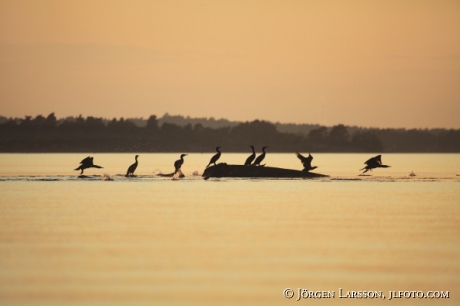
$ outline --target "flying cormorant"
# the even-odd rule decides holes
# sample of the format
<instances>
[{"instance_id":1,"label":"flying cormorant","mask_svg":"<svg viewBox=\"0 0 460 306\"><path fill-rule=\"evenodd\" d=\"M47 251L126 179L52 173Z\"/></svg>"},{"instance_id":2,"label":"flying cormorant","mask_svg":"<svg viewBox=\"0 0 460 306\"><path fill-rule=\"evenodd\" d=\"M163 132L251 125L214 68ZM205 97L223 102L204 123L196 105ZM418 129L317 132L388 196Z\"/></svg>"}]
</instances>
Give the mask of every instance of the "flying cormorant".
<instances>
[{"instance_id":1,"label":"flying cormorant","mask_svg":"<svg viewBox=\"0 0 460 306\"><path fill-rule=\"evenodd\" d=\"M253 152L246 160L245 164L243 165L247 166L250 166L251 164L254 160L256 156L255 149L254 151L254 146L249 146L252 148L252 152Z\"/></svg>"},{"instance_id":2,"label":"flying cormorant","mask_svg":"<svg viewBox=\"0 0 460 306\"><path fill-rule=\"evenodd\" d=\"M378 155L366 161L365 163L367 166L359 170L366 170L361 174L363 174L372 169L381 167L382 168L386 168L391 167L387 165L383 165L381 161L381 155Z\"/></svg>"},{"instance_id":3,"label":"flying cormorant","mask_svg":"<svg viewBox=\"0 0 460 306\"><path fill-rule=\"evenodd\" d=\"M264 159L266 154L265 149L269 147L265 146L262 149L263 153L257 157L253 164L251 165L256 166L260 166L260 164L263 160Z\"/></svg>"},{"instance_id":4,"label":"flying cormorant","mask_svg":"<svg viewBox=\"0 0 460 306\"><path fill-rule=\"evenodd\" d=\"M138 156L140 155L135 155L135 163L134 163L130 166L129 167L126 174L126 177L130 176L134 176L134 173L138 165Z\"/></svg>"},{"instance_id":5,"label":"flying cormorant","mask_svg":"<svg viewBox=\"0 0 460 306\"><path fill-rule=\"evenodd\" d=\"M209 163L206 167L207 168L212 164L216 165L216 162L220 157L221 156L220 147L216 147L216 150L218 153L214 155L211 159Z\"/></svg>"},{"instance_id":6,"label":"flying cormorant","mask_svg":"<svg viewBox=\"0 0 460 306\"><path fill-rule=\"evenodd\" d=\"M85 169L90 168L103 168L103 167L96 165L93 164L93 157L88 156L88 157L84 159L80 162L80 166L73 170L81 170L80 176L81 175L82 175Z\"/></svg>"},{"instance_id":7,"label":"flying cormorant","mask_svg":"<svg viewBox=\"0 0 460 306\"><path fill-rule=\"evenodd\" d=\"M305 157L298 152L296 152L296 156L299 158L301 162L304 167L303 171L310 172L308 171L313 170L317 168L317 166L311 166L311 161L312 163L313 158L309 152L309 157Z\"/></svg>"},{"instance_id":8,"label":"flying cormorant","mask_svg":"<svg viewBox=\"0 0 460 306\"><path fill-rule=\"evenodd\" d=\"M180 170L182 165L184 162L184 161L183 157L188 155L186 154L181 154L180 159L175 161L174 165L175 169L174 175L175 174Z\"/></svg>"}]
</instances>

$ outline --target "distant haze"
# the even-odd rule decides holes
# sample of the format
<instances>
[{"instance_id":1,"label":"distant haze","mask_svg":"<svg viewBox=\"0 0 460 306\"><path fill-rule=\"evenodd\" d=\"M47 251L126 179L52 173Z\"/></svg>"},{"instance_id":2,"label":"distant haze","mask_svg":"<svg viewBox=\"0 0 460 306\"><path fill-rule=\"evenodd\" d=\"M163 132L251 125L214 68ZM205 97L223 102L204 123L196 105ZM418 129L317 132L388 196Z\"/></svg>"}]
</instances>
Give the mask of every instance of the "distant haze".
<instances>
[{"instance_id":1,"label":"distant haze","mask_svg":"<svg viewBox=\"0 0 460 306\"><path fill-rule=\"evenodd\" d=\"M293 1L249 1L178 1L70 0L62 1L28 0L14 1L0 0L0 115L11 117L46 115L53 112L59 117L82 115L108 118L161 116L166 113L195 117L210 117L241 121L258 119L283 122L320 124L331 126L339 123L366 127L419 128L460 128L460 1L386 0L378 1Z\"/></svg>"}]
</instances>

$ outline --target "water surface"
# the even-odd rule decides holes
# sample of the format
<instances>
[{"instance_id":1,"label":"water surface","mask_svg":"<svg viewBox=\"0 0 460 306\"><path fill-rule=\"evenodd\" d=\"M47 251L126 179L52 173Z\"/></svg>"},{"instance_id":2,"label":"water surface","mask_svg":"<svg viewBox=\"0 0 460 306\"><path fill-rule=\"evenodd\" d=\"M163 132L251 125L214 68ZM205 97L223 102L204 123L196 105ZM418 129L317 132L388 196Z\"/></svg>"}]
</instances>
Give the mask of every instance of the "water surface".
<instances>
[{"instance_id":1,"label":"water surface","mask_svg":"<svg viewBox=\"0 0 460 306\"><path fill-rule=\"evenodd\" d=\"M375 300L331 299L297 301L297 288L328 291L349 290L381 291L388 297L389 290L450 291L450 299L414 299L384 300L380 303L458 305L460 301L460 177L455 175L460 171L460 154L384 154L381 161L393 167L374 170L370 176L358 176L365 160L377 154L315 154L312 164L318 166L315 172L330 175L323 179L210 179L206 182L199 176L213 154L191 154L185 158L183 169L186 178L177 181L156 176L158 172L173 172L173 163L181 154L140 154L136 178L124 178L127 167L134 162L134 154L0 154L0 305L273 305L302 303L354 305L380 302ZM267 154L266 165L301 170L301 164L293 154ZM89 155L105 169L86 169L87 179L77 179L78 162ZM220 161L230 163L243 163L248 154L223 154ZM283 297L284 288L293 288L296 294L292 300ZM114 181L102 181L102 174L110 176ZM418 176L408 177L410 170Z\"/></svg>"}]
</instances>

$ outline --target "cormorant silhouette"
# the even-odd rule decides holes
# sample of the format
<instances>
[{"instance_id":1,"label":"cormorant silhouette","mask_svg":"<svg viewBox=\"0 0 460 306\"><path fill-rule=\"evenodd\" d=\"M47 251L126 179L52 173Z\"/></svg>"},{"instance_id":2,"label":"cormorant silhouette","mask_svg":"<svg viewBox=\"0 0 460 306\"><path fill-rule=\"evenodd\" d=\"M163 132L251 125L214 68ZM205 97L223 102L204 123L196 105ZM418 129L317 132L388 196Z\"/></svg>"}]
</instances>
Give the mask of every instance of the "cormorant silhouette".
<instances>
[{"instance_id":1,"label":"cormorant silhouette","mask_svg":"<svg viewBox=\"0 0 460 306\"><path fill-rule=\"evenodd\" d=\"M313 170L317 168L317 166L311 166L311 161L312 163L313 158L309 152L309 157L305 157L298 152L296 152L296 156L299 158L301 162L304 167L303 171L310 172L308 171Z\"/></svg>"},{"instance_id":2,"label":"cormorant silhouette","mask_svg":"<svg viewBox=\"0 0 460 306\"><path fill-rule=\"evenodd\" d=\"M175 169L174 175L175 174L180 170L182 165L184 162L184 161L183 157L188 155L186 154L181 154L180 159L175 161L174 165Z\"/></svg>"},{"instance_id":3,"label":"cormorant silhouette","mask_svg":"<svg viewBox=\"0 0 460 306\"><path fill-rule=\"evenodd\" d=\"M139 155L135 155L135 163L134 163L130 166L129 167L125 176L127 177L130 176L134 176L134 173L138 165L138 159Z\"/></svg>"},{"instance_id":4,"label":"cormorant silhouette","mask_svg":"<svg viewBox=\"0 0 460 306\"><path fill-rule=\"evenodd\" d=\"M103 167L96 165L93 164L93 157L88 156L88 157L84 159L80 162L80 166L73 170L81 170L80 176L81 175L82 175L85 169L90 168L103 168Z\"/></svg>"},{"instance_id":5,"label":"cormorant silhouette","mask_svg":"<svg viewBox=\"0 0 460 306\"><path fill-rule=\"evenodd\" d=\"M211 159L209 163L206 167L207 168L212 164L216 165L216 162L220 157L221 156L220 147L216 147L216 150L218 153L214 155Z\"/></svg>"},{"instance_id":6,"label":"cormorant silhouette","mask_svg":"<svg viewBox=\"0 0 460 306\"><path fill-rule=\"evenodd\" d=\"M386 168L391 167L387 165L383 165L381 161L381 155L378 155L366 161L365 163L367 166L359 170L366 170L361 174L363 174L370 170L372 171L372 169L381 167L382 168Z\"/></svg>"},{"instance_id":7,"label":"cormorant silhouette","mask_svg":"<svg viewBox=\"0 0 460 306\"><path fill-rule=\"evenodd\" d=\"M265 146L262 149L263 153L257 157L253 164L251 165L256 166L260 166L260 164L263 160L264 159L266 154L265 149L269 147Z\"/></svg>"},{"instance_id":8,"label":"cormorant silhouette","mask_svg":"<svg viewBox=\"0 0 460 306\"><path fill-rule=\"evenodd\" d=\"M254 160L256 156L255 149L254 151L254 146L251 145L250 147L252 148L252 152L253 152L246 160L245 164L243 165L247 166L250 166L251 164Z\"/></svg>"}]
</instances>

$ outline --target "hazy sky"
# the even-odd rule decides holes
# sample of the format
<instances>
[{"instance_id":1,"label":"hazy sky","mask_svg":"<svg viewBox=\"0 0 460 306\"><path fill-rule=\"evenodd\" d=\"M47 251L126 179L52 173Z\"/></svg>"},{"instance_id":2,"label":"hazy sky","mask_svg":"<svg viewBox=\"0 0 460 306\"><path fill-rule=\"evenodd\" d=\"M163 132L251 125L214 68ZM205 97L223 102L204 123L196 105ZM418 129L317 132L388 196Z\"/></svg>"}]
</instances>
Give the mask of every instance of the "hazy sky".
<instances>
[{"instance_id":1,"label":"hazy sky","mask_svg":"<svg viewBox=\"0 0 460 306\"><path fill-rule=\"evenodd\" d=\"M369 127L460 128L460 1L386 0L341 1L313 0L253 1L191 1L81 0L49 1L0 0L0 116L46 115L54 111L58 118L74 115L105 117L147 117L153 113L160 117L165 113L236 120L262 119L282 122L355 125Z\"/></svg>"}]
</instances>

